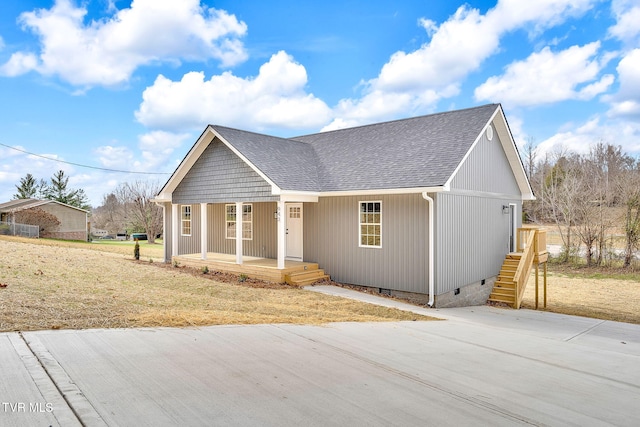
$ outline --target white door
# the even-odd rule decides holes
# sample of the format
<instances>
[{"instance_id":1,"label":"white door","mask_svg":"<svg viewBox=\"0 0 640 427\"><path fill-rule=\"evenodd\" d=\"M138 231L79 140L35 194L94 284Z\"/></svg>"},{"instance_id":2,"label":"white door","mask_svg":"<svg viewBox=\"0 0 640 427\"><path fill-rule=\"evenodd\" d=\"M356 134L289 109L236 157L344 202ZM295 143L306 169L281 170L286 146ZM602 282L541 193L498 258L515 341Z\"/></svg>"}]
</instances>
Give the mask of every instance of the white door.
<instances>
[{"instance_id":1,"label":"white door","mask_svg":"<svg viewBox=\"0 0 640 427\"><path fill-rule=\"evenodd\" d=\"M509 252L516 252L517 250L516 235L517 237L517 212L515 204L510 204L509 207Z\"/></svg>"},{"instance_id":2,"label":"white door","mask_svg":"<svg viewBox=\"0 0 640 427\"><path fill-rule=\"evenodd\" d=\"M286 203L286 257L291 259L302 260L303 256L303 207L302 203Z\"/></svg>"}]
</instances>

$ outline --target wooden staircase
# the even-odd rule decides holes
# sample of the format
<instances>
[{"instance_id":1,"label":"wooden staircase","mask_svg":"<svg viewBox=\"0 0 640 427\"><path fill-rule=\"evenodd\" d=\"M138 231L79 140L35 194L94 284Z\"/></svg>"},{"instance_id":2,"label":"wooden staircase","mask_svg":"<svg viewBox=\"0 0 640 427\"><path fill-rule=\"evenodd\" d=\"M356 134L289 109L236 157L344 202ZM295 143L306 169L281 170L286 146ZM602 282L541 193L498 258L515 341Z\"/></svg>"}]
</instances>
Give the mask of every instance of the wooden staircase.
<instances>
[{"instance_id":1,"label":"wooden staircase","mask_svg":"<svg viewBox=\"0 0 640 427\"><path fill-rule=\"evenodd\" d=\"M518 253L509 253L506 257L499 273L492 292L488 300L492 302L505 303L512 306L516 303L517 296L516 294L517 288L514 279L522 254Z\"/></svg>"},{"instance_id":2,"label":"wooden staircase","mask_svg":"<svg viewBox=\"0 0 640 427\"><path fill-rule=\"evenodd\" d=\"M533 268L535 265L536 298L534 306L538 307L538 267L540 263L545 263L544 277L545 289L544 299L546 308L546 263L549 255L546 249L546 232L533 227L518 228L516 248L517 252L507 254L488 301L507 304L516 309L520 308L526 286Z\"/></svg>"},{"instance_id":3,"label":"wooden staircase","mask_svg":"<svg viewBox=\"0 0 640 427\"><path fill-rule=\"evenodd\" d=\"M325 274L324 270L323 270L316 267L314 268L307 269L303 271L292 272L285 275L285 282L291 285L300 287L309 285L317 282L323 280L328 279L331 277Z\"/></svg>"}]
</instances>

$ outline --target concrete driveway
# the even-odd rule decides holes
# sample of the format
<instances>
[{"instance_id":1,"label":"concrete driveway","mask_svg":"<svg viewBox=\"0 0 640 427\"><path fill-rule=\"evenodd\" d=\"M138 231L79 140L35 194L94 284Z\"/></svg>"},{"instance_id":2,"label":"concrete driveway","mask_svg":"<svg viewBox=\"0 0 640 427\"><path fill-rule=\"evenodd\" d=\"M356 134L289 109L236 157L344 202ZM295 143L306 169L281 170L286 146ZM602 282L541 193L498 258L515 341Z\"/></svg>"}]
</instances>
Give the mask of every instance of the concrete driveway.
<instances>
[{"instance_id":1,"label":"concrete driveway","mask_svg":"<svg viewBox=\"0 0 640 427\"><path fill-rule=\"evenodd\" d=\"M483 307L431 310L400 304L405 308L447 319L430 322L346 323L312 326L283 325L219 326L192 329L68 330L0 334L0 426L76 426L228 426L347 426L576 425L640 426L640 326L540 312ZM389 304L399 303L334 287L318 287L313 290Z\"/></svg>"}]
</instances>

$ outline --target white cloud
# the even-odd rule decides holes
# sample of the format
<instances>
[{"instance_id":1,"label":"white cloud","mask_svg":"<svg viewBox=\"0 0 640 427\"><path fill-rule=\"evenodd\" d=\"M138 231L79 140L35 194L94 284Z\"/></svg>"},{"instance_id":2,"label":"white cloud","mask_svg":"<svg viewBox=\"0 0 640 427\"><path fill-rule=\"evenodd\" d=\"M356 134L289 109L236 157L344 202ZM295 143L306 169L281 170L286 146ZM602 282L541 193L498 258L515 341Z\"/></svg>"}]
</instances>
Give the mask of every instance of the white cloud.
<instances>
[{"instance_id":1,"label":"white cloud","mask_svg":"<svg viewBox=\"0 0 640 427\"><path fill-rule=\"evenodd\" d=\"M605 120L596 115L580 125L567 124L564 129L543 141L538 146L538 152L542 157L546 154L550 155L556 152L570 151L582 154L586 154L592 146L600 142L609 143L617 146L621 146L624 152L631 154L636 154L640 152L640 123L621 120L613 120L609 119Z\"/></svg>"},{"instance_id":2,"label":"white cloud","mask_svg":"<svg viewBox=\"0 0 640 427\"><path fill-rule=\"evenodd\" d=\"M134 0L129 8L119 10L112 17L98 21L84 22L87 11L85 7L75 7L70 0L56 0L52 8L23 13L19 18L22 26L36 34L41 41L41 51L37 54L30 52L14 52L8 62L0 66L0 74L10 76L22 74L32 70L48 76L56 76L73 85L88 87L98 85L108 86L126 83L137 67L159 61L198 60L216 59L225 67L234 65L246 59L247 55L240 39L246 32L247 26L225 11L200 6L200 0ZM109 8L115 7L111 1Z\"/></svg>"},{"instance_id":3,"label":"white cloud","mask_svg":"<svg viewBox=\"0 0 640 427\"><path fill-rule=\"evenodd\" d=\"M613 117L620 116L631 116L640 117L640 48L633 50L623 57L618 64L617 69L620 86L618 93L606 99L611 101L611 108L608 114Z\"/></svg>"},{"instance_id":4,"label":"white cloud","mask_svg":"<svg viewBox=\"0 0 640 427\"><path fill-rule=\"evenodd\" d=\"M106 146L102 146L95 149L95 153L98 157L99 162L104 168L125 170L132 162L135 154L127 147L122 146L116 147L108 145Z\"/></svg>"},{"instance_id":5,"label":"white cloud","mask_svg":"<svg viewBox=\"0 0 640 427\"><path fill-rule=\"evenodd\" d=\"M171 130L200 129L210 123L254 129L277 128L312 128L324 124L329 120L331 112L325 103L311 94L306 93L307 76L305 68L294 61L292 57L281 51L271 57L269 61L261 66L258 75L254 78L241 78L228 71L205 80L204 72L192 72L185 74L180 81L173 81L161 75L143 92L143 101L135 115L138 121L149 128Z\"/></svg>"},{"instance_id":6,"label":"white cloud","mask_svg":"<svg viewBox=\"0 0 640 427\"><path fill-rule=\"evenodd\" d=\"M616 24L609 28L608 32L609 36L614 37L630 45L635 46L640 42L640 1L636 0L614 0L612 3L612 11L616 18Z\"/></svg>"},{"instance_id":7,"label":"white cloud","mask_svg":"<svg viewBox=\"0 0 640 427\"><path fill-rule=\"evenodd\" d=\"M600 45L599 41L582 46L574 46L559 52L552 52L549 47L545 47L542 51L531 54L527 59L511 63L502 76L494 76L475 89L475 99L485 101L502 102L511 106L522 105L530 106L550 103L573 99L588 100L606 91L614 81L614 77L608 74L601 77L599 75L605 64L596 58Z\"/></svg>"},{"instance_id":8,"label":"white cloud","mask_svg":"<svg viewBox=\"0 0 640 427\"><path fill-rule=\"evenodd\" d=\"M517 0L502 0L484 15L466 5L462 6L446 21L439 25L429 19L423 19L418 22L431 37L430 41L413 52L396 51L382 68L377 78L370 80L364 84L364 95L359 99L347 99L340 102L337 111L337 117L326 129L335 129L344 124L362 124L391 115L398 111L410 111L415 114L431 111L439 100L457 95L463 80L472 72L476 71L485 59L499 51L501 36L517 29L527 29L530 34L536 34L544 29L560 24L570 17L582 14L591 7L593 0L551 0L524 2ZM386 106L388 99L394 100Z\"/></svg>"},{"instance_id":9,"label":"white cloud","mask_svg":"<svg viewBox=\"0 0 640 427\"><path fill-rule=\"evenodd\" d=\"M138 167L143 170L153 172L171 172L166 164L176 149L182 146L185 141L192 138L192 134L184 133L179 134L157 130L150 132L139 137L139 147L141 151L142 161L137 161L133 163L134 167ZM163 171L158 169L164 167Z\"/></svg>"}]
</instances>

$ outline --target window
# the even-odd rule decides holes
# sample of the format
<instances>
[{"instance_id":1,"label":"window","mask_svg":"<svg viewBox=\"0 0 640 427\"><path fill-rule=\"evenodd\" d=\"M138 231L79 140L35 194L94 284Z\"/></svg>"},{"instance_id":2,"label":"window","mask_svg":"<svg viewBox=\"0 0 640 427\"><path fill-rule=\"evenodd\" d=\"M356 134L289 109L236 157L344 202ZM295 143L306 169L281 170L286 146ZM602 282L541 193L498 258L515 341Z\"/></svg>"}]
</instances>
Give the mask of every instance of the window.
<instances>
[{"instance_id":1,"label":"window","mask_svg":"<svg viewBox=\"0 0 640 427\"><path fill-rule=\"evenodd\" d=\"M381 247L381 202L360 202L359 222L360 226L360 247Z\"/></svg>"},{"instance_id":2,"label":"window","mask_svg":"<svg viewBox=\"0 0 640 427\"><path fill-rule=\"evenodd\" d=\"M289 217L293 219L297 219L301 218L301 207L290 207L289 210Z\"/></svg>"},{"instance_id":3,"label":"window","mask_svg":"<svg viewBox=\"0 0 640 427\"><path fill-rule=\"evenodd\" d=\"M242 204L242 240L252 240L252 204ZM226 239L236 239L236 204L229 204L225 205L226 213Z\"/></svg>"},{"instance_id":4,"label":"window","mask_svg":"<svg viewBox=\"0 0 640 427\"><path fill-rule=\"evenodd\" d=\"M181 234L184 236L191 236L191 206L186 205L181 207Z\"/></svg>"}]
</instances>

